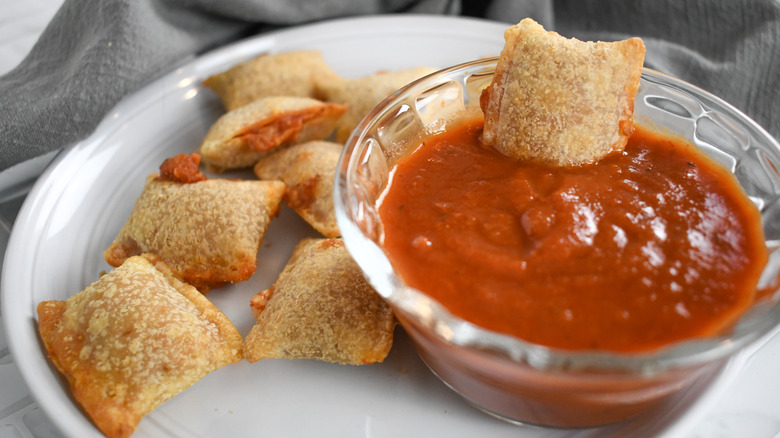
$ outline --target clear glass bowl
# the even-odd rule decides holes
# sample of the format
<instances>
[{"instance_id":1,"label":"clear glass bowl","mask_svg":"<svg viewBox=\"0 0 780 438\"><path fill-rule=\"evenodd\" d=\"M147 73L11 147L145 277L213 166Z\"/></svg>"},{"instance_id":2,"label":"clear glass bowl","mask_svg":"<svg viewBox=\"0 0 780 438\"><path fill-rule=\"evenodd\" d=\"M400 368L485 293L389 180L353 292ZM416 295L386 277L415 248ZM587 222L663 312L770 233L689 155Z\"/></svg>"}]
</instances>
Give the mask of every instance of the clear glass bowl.
<instances>
[{"instance_id":1,"label":"clear glass bowl","mask_svg":"<svg viewBox=\"0 0 780 438\"><path fill-rule=\"evenodd\" d=\"M681 342L651 353L627 354L564 351L538 345L478 327L449 313L442 305L404 283L381 248L382 223L376 208L394 164L427 137L479 110L479 96L492 79L496 61L495 57L444 69L406 86L376 107L356 129L346 145L336 175L335 201L338 223L348 249L376 290L391 304L424 361L439 378L481 410L509 421L560 427L588 427L619 421L654 407L672 395L685 390L700 376L717 371L731 356L776 328L780 322L778 283L780 261L780 145L758 125L722 100L685 82L651 70L644 70L635 103L635 122L686 138L732 171L748 195L760 209L770 258L758 287L770 291L745 314L731 332L714 339Z\"/></svg>"}]
</instances>

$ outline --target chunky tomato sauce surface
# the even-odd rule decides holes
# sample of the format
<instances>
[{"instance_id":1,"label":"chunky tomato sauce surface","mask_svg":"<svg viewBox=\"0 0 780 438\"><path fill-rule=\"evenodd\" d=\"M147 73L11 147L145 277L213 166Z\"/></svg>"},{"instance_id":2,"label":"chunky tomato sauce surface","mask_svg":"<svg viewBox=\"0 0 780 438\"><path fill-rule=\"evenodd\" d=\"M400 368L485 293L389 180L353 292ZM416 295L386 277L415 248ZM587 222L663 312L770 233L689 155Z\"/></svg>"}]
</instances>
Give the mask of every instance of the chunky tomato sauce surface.
<instances>
[{"instance_id":1,"label":"chunky tomato sauce surface","mask_svg":"<svg viewBox=\"0 0 780 438\"><path fill-rule=\"evenodd\" d=\"M379 208L385 231L383 245L390 259L405 282L436 299L455 314L480 326L548 346L573 350L592 349L628 352L650 350L683 339L716 334L733 322L754 301L755 287L767 258L759 214L728 171L702 155L685 142L638 127L623 153L614 154L593 165L565 168L515 161L480 144L481 121L472 121L431 138L398 164Z\"/></svg>"}]
</instances>

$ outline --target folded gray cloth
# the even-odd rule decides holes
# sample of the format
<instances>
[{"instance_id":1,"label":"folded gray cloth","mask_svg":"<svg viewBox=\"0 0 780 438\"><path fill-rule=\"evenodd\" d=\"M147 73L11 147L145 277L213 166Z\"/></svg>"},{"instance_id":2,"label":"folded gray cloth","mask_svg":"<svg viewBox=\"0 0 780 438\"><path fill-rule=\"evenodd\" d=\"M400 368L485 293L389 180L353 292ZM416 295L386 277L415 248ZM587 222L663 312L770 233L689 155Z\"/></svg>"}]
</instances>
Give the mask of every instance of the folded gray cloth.
<instances>
[{"instance_id":1,"label":"folded gray cloth","mask_svg":"<svg viewBox=\"0 0 780 438\"><path fill-rule=\"evenodd\" d=\"M200 52L256 31L259 25L289 25L320 19L349 15L404 11L423 13L457 13L457 3L446 0L197 0L66 0L31 51L18 67L0 78L0 171L31 158L68 146L88 136L102 118L121 98Z\"/></svg>"},{"instance_id":2,"label":"folded gray cloth","mask_svg":"<svg viewBox=\"0 0 780 438\"><path fill-rule=\"evenodd\" d=\"M0 170L72 144L88 136L102 118L121 98L199 53L216 46L269 28L349 15L401 12L437 14L470 14L514 24L527 15L566 36L587 39L613 40L635 35L644 38L648 48L646 65L689 81L725 99L756 120L772 134L780 138L780 53L780 3L774 0L667 0L645 1L603 0L172 0L66 0L28 56L15 69L0 78Z\"/></svg>"},{"instance_id":3,"label":"folded gray cloth","mask_svg":"<svg viewBox=\"0 0 780 438\"><path fill-rule=\"evenodd\" d=\"M588 40L613 40L636 36L642 37L647 47L645 66L682 79L716 95L751 117L776 138L780 140L780 2L775 0L658 0L636 1L614 0L557 0L546 9L536 2L537 21L565 36ZM528 10L530 1L494 0L486 11L487 17L515 22L535 12Z\"/></svg>"},{"instance_id":4,"label":"folded gray cloth","mask_svg":"<svg viewBox=\"0 0 780 438\"><path fill-rule=\"evenodd\" d=\"M741 110L770 132L776 139L780 139L780 2L776 0L728 0L640 1L567 0L556 3L555 18L556 29L570 36L585 39L600 39L631 36L641 36L647 47L645 66L682 79L712 93ZM592 19L595 13L599 17L597 21Z\"/></svg>"}]
</instances>

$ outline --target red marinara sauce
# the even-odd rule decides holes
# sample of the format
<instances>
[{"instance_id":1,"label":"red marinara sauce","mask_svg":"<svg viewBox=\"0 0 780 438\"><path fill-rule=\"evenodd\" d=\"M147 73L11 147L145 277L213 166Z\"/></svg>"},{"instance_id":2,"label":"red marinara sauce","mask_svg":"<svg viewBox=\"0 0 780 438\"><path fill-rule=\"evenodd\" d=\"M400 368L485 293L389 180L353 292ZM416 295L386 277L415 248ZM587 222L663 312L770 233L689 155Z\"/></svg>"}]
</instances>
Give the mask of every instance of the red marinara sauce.
<instances>
[{"instance_id":1,"label":"red marinara sauce","mask_svg":"<svg viewBox=\"0 0 780 438\"><path fill-rule=\"evenodd\" d=\"M648 351L679 340L713 335L726 328L754 302L756 284L768 257L758 212L729 172L681 139L665 136L638 126L624 152L611 155L591 166L559 167L511 160L480 143L482 120L467 122L429 139L397 165L379 208L384 227L383 247L401 277L411 286L423 291L457 315L480 326L543 345L572 350L594 349L622 352Z\"/></svg>"}]
</instances>

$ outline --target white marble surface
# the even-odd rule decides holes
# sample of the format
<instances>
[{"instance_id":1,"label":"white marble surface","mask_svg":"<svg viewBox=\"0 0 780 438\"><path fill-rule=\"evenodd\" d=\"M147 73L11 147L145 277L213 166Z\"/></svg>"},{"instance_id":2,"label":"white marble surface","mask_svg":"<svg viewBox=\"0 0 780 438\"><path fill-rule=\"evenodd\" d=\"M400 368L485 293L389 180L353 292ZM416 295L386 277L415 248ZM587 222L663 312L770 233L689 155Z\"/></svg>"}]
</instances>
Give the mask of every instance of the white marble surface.
<instances>
[{"instance_id":1,"label":"white marble surface","mask_svg":"<svg viewBox=\"0 0 780 438\"><path fill-rule=\"evenodd\" d=\"M753 354L744 368L729 385L718 393L716 399L698 406L703 412L696 413L690 438L731 437L780 438L780 335L776 335ZM0 323L0 437L34 437L38 438L58 437L59 433L51 424L30 394L19 373L8 350L5 333ZM38 36L61 4L63 0L0 0L0 75L9 71L19 63L34 44ZM11 228L24 195L0 201L0 254L4 253Z\"/></svg>"}]
</instances>

